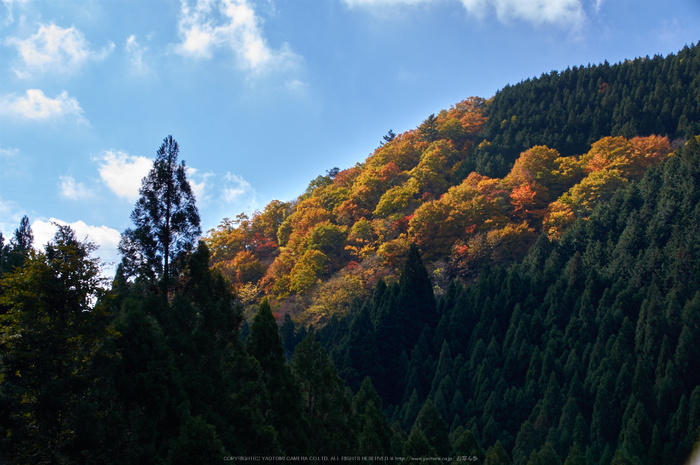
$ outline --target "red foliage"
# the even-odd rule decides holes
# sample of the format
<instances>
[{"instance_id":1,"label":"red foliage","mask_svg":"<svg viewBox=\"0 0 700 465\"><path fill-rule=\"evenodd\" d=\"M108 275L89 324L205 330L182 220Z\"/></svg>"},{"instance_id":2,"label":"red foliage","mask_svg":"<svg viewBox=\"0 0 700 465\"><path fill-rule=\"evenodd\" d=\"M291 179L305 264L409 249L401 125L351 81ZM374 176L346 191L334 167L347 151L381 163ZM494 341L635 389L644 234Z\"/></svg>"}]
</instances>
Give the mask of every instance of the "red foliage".
<instances>
[{"instance_id":1,"label":"red foliage","mask_svg":"<svg viewBox=\"0 0 700 465\"><path fill-rule=\"evenodd\" d=\"M343 170L338 173L333 180L333 184L340 187L350 187L360 172L360 169L356 167L354 167L347 169Z\"/></svg>"},{"instance_id":2,"label":"red foliage","mask_svg":"<svg viewBox=\"0 0 700 465\"><path fill-rule=\"evenodd\" d=\"M468 254L469 248L467 245L463 244L464 245L459 245L455 246L455 251L457 255L461 256L465 256Z\"/></svg>"},{"instance_id":3,"label":"red foliage","mask_svg":"<svg viewBox=\"0 0 700 465\"><path fill-rule=\"evenodd\" d=\"M268 257L274 254L277 250L277 243L273 239L264 236L256 232L253 235L251 242L251 247L255 254L259 255L261 257Z\"/></svg>"},{"instance_id":4,"label":"red foliage","mask_svg":"<svg viewBox=\"0 0 700 465\"><path fill-rule=\"evenodd\" d=\"M349 270L352 270L358 267L359 265L359 263L355 261L350 261L347 266Z\"/></svg>"},{"instance_id":5,"label":"red foliage","mask_svg":"<svg viewBox=\"0 0 700 465\"><path fill-rule=\"evenodd\" d=\"M409 227L409 223L413 215L408 215L393 222L391 228L392 232L398 235L407 232Z\"/></svg>"}]
</instances>

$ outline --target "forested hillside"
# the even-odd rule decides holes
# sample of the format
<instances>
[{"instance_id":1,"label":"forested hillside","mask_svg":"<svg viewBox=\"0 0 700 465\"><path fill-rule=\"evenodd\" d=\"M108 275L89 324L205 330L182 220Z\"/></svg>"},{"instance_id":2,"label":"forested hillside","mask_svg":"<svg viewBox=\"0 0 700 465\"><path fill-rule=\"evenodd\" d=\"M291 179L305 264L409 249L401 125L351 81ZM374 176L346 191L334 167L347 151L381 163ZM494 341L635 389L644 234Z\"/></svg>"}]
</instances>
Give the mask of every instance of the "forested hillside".
<instances>
[{"instance_id":1,"label":"forested hillside","mask_svg":"<svg viewBox=\"0 0 700 465\"><path fill-rule=\"evenodd\" d=\"M112 282L103 279L93 245L64 225L41 251L34 249L30 222L25 216L9 242L0 234L0 463L178 464L256 461L291 462L413 463L433 458L444 463L604 465L684 464L700 438L700 95L700 51L693 45L674 55L570 69L509 86L488 101L474 96L427 118L417 129L396 135L390 130L366 161L348 169L333 168L311 182L306 192L291 202L273 201L261 212L225 220L202 239L198 208L176 140L166 137L147 176L118 248L123 259Z\"/></svg>"},{"instance_id":2,"label":"forested hillside","mask_svg":"<svg viewBox=\"0 0 700 465\"><path fill-rule=\"evenodd\" d=\"M325 326L319 334L347 383L356 390L360 380L369 375L386 406L393 429L423 454L442 456L469 443L464 453L484 456L482 448L504 449L515 464L592 463L684 463L700 432L700 356L696 342L700 337L700 236L700 138L694 139L662 165L649 169L643 179L617 191L609 201L599 205L587 220L579 220L555 242L542 235L521 262L509 268L485 266L475 285L465 287L454 280L444 295L435 300L430 282L417 250L413 247L399 282L389 286L380 281L370 299L354 307L350 314ZM435 423L423 425L415 419L426 408L434 412Z\"/></svg>"},{"instance_id":3,"label":"forested hillside","mask_svg":"<svg viewBox=\"0 0 700 465\"><path fill-rule=\"evenodd\" d=\"M504 175L520 152L536 145L545 145L555 149L565 156L580 154L588 151L592 143L604 136L623 136L629 138L636 136L663 135L673 141L678 139L685 140L700 133L700 108L698 104L700 81L696 47L687 47L676 55L639 58L614 65L607 63L577 67L560 72L555 71L499 90L484 113L488 120L478 139L479 149L472 152L468 158L467 169L492 176Z\"/></svg>"},{"instance_id":4,"label":"forested hillside","mask_svg":"<svg viewBox=\"0 0 700 465\"><path fill-rule=\"evenodd\" d=\"M390 131L368 160L346 170L332 169L311 182L306 192L292 202L272 201L263 211L224 220L206 239L212 251L212 263L235 285L249 321L262 297L269 298L278 317L290 312L298 322L322 324L332 315L344 313L354 298L367 298L379 278L396 281L411 242L419 246L439 294L452 278L475 279L484 261L506 264L520 259L541 233L556 238L577 218L586 217L598 201L607 200L616 189L640 178L647 167L658 163L700 129L700 53L695 45L673 55L554 72L501 90L489 101L474 96L429 117L416 129L397 135Z\"/></svg>"}]
</instances>

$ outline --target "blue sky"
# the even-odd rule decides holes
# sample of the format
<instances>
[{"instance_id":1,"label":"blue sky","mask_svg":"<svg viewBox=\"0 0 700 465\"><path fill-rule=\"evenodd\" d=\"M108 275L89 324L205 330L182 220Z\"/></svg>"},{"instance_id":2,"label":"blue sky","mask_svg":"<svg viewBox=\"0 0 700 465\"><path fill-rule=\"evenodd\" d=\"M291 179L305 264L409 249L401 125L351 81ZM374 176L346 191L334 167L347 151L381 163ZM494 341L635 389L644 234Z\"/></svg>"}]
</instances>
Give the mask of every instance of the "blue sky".
<instances>
[{"instance_id":1,"label":"blue sky","mask_svg":"<svg viewBox=\"0 0 700 465\"><path fill-rule=\"evenodd\" d=\"M397 133L417 127L427 116L473 95L489 98L500 88L554 69L673 52L700 40L700 4L699 0L335 0L43 1L31 0L0 0L0 228L7 239L26 213L32 222L38 247L53 235L51 220L67 223L99 245L102 259L115 262L119 233L127 228L140 183L164 137L171 133L178 142L196 192L204 231L216 226L222 218L263 208L272 199L290 200L303 192L309 181L334 166L345 168L365 160L390 128Z\"/></svg>"}]
</instances>

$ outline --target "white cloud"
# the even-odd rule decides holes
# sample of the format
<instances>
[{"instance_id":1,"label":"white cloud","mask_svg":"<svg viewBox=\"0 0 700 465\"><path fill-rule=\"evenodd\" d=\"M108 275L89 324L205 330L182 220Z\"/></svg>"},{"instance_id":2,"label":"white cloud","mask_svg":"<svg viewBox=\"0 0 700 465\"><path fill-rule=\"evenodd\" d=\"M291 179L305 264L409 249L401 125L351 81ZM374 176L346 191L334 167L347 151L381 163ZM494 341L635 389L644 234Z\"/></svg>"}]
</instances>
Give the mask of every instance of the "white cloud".
<instances>
[{"instance_id":1,"label":"white cloud","mask_svg":"<svg viewBox=\"0 0 700 465\"><path fill-rule=\"evenodd\" d=\"M55 218L50 218L48 221L36 220L31 225L34 236L34 247L41 250L55 235L57 228L53 223L70 226L76 234L77 238L81 241L85 239L99 246L96 255L100 257L101 261L114 264L119 262L120 258L117 249L118 244L120 240L120 233L115 229L110 228L106 226L96 226L88 225L81 220L71 223L66 222ZM108 265L103 271L106 274L113 274L116 267Z\"/></svg>"},{"instance_id":2,"label":"white cloud","mask_svg":"<svg viewBox=\"0 0 700 465\"><path fill-rule=\"evenodd\" d=\"M100 61L107 57L115 47L111 41L100 52L90 51L89 44L82 33L73 26L69 28L62 28L54 24L40 25L38 32L28 38L23 40L16 37L9 37L5 42L16 47L22 65L14 69L17 76L21 78L29 77L33 74L39 74L47 72L71 73L76 71L88 60Z\"/></svg>"},{"instance_id":3,"label":"white cloud","mask_svg":"<svg viewBox=\"0 0 700 465\"><path fill-rule=\"evenodd\" d=\"M137 74L146 74L149 72L149 68L143 59L143 55L148 49L148 48L139 44L136 40L135 35L131 35L127 40L125 46L125 51L128 57L131 68L132 71Z\"/></svg>"},{"instance_id":4,"label":"white cloud","mask_svg":"<svg viewBox=\"0 0 700 465\"><path fill-rule=\"evenodd\" d=\"M187 166L187 172L188 180L199 206L208 203L209 200L207 180L215 174L209 172L201 173L197 169Z\"/></svg>"},{"instance_id":5,"label":"white cloud","mask_svg":"<svg viewBox=\"0 0 700 465\"><path fill-rule=\"evenodd\" d=\"M536 25L547 23L558 25L580 25L586 17L580 0L460 0L469 13L482 18L490 9L494 9L499 20L505 22L514 19L524 20Z\"/></svg>"},{"instance_id":6,"label":"white cloud","mask_svg":"<svg viewBox=\"0 0 700 465\"><path fill-rule=\"evenodd\" d=\"M253 194L255 193L252 187L243 177L228 172L225 176L226 185L222 190L222 200L228 203L235 203L241 200L244 195Z\"/></svg>"},{"instance_id":7,"label":"white cloud","mask_svg":"<svg viewBox=\"0 0 700 465\"><path fill-rule=\"evenodd\" d=\"M285 82L285 86L288 90L296 92L300 92L305 90L309 88L310 87L308 83L301 81L297 79L293 79L295 80L290 80Z\"/></svg>"},{"instance_id":8,"label":"white cloud","mask_svg":"<svg viewBox=\"0 0 700 465\"><path fill-rule=\"evenodd\" d=\"M582 4L582 0L459 0L468 13L482 19L493 10L500 21L505 22L516 19L526 21L536 25L547 23L564 26L579 25L584 21L585 15ZM342 0L350 8L363 8L375 12L386 13L388 9L402 6L424 4L435 4L442 0ZM597 12L604 0L595 0L595 7Z\"/></svg>"},{"instance_id":9,"label":"white cloud","mask_svg":"<svg viewBox=\"0 0 700 465\"><path fill-rule=\"evenodd\" d=\"M118 196L128 200L134 203L138 198L142 179L148 174L153 165L153 160L140 156L132 156L122 151L106 150L99 159L101 163L99 169L100 177L114 193Z\"/></svg>"},{"instance_id":10,"label":"white cloud","mask_svg":"<svg viewBox=\"0 0 700 465\"><path fill-rule=\"evenodd\" d=\"M198 58L210 58L214 48L225 47L230 48L236 56L241 67L254 73L260 73L275 68L282 68L293 66L301 58L293 52L287 43L282 44L279 50L270 49L264 37L260 25L261 21L247 0L196 0L195 6L190 6L189 0L182 0L181 18L178 24L178 29L182 42L176 46L177 52L183 55Z\"/></svg>"},{"instance_id":11,"label":"white cloud","mask_svg":"<svg viewBox=\"0 0 700 465\"><path fill-rule=\"evenodd\" d=\"M53 99L48 97L39 89L28 89L25 96L18 96L15 94L8 94L0 97L0 115L19 116L26 119L35 120L61 119L68 116L75 118L77 122L84 123L88 123L83 116L83 111L76 99L68 96L67 92L64 91Z\"/></svg>"},{"instance_id":12,"label":"white cloud","mask_svg":"<svg viewBox=\"0 0 700 465\"><path fill-rule=\"evenodd\" d=\"M224 178L223 186L221 190L221 202L229 206L235 206L236 209L242 208L250 212L259 207L258 194L255 190L243 177L227 172Z\"/></svg>"},{"instance_id":13,"label":"white cloud","mask_svg":"<svg viewBox=\"0 0 700 465\"><path fill-rule=\"evenodd\" d=\"M93 195L92 191L87 188L81 183L77 183L73 177L69 176L59 176L60 182L59 186L60 196L73 200L80 200L91 197Z\"/></svg>"},{"instance_id":14,"label":"white cloud","mask_svg":"<svg viewBox=\"0 0 700 465\"><path fill-rule=\"evenodd\" d=\"M11 148L5 149L0 148L0 157L6 157L8 158L16 156L19 152L19 150L15 148Z\"/></svg>"},{"instance_id":15,"label":"white cloud","mask_svg":"<svg viewBox=\"0 0 700 465\"><path fill-rule=\"evenodd\" d=\"M343 0L349 7L354 8L354 7L375 9L376 8L383 8L404 5L412 5L424 3L435 3L435 0Z\"/></svg>"},{"instance_id":16,"label":"white cloud","mask_svg":"<svg viewBox=\"0 0 700 465\"><path fill-rule=\"evenodd\" d=\"M28 156L19 156L20 152L17 148L10 148L4 149L0 148L0 178L12 178L17 179L26 175L28 171L32 161Z\"/></svg>"},{"instance_id":17,"label":"white cloud","mask_svg":"<svg viewBox=\"0 0 700 465\"><path fill-rule=\"evenodd\" d=\"M23 216L23 212L16 202L9 200L5 201L0 197L0 230L2 230L6 245L14 230L18 227Z\"/></svg>"},{"instance_id":18,"label":"white cloud","mask_svg":"<svg viewBox=\"0 0 700 465\"><path fill-rule=\"evenodd\" d=\"M2 4L6 7L7 11L7 15L4 20L4 24L8 25L14 23L13 10L13 5L16 4L23 5L29 1L27 0L2 0Z\"/></svg>"}]
</instances>

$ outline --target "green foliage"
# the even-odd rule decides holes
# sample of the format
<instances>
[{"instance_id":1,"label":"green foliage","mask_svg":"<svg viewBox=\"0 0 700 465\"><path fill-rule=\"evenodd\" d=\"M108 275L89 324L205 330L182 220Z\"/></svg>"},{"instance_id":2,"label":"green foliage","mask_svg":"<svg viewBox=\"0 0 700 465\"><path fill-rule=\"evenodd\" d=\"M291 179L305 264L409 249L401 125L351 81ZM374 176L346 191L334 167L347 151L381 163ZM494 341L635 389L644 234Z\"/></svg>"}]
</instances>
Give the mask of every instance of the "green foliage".
<instances>
[{"instance_id":1,"label":"green foliage","mask_svg":"<svg viewBox=\"0 0 700 465\"><path fill-rule=\"evenodd\" d=\"M69 227L58 225L58 231L43 253L32 252L27 256L24 266L4 274L0 280L0 306L6 310L0 317L0 396L3 400L1 421L3 426L2 451L14 461L30 463L51 462L58 463L66 460L79 425L79 414L92 389L90 366L102 351L103 341L114 334L108 326L109 313L98 261L89 255L97 248L93 244L80 242ZM14 242L14 250L32 242Z\"/></svg>"},{"instance_id":2,"label":"green foliage","mask_svg":"<svg viewBox=\"0 0 700 465\"><path fill-rule=\"evenodd\" d=\"M10 238L8 245L4 245L4 238L0 231L0 277L5 273L11 271L17 267L21 267L30 253L34 239L32 230L27 216L25 215L21 220L19 227L14 232L14 237Z\"/></svg>"},{"instance_id":3,"label":"green foliage","mask_svg":"<svg viewBox=\"0 0 700 465\"><path fill-rule=\"evenodd\" d=\"M217 436L215 428L207 423L201 416L190 417L182 426L180 435L174 444L170 449L168 456L168 463L172 465L182 465L196 463L213 463L219 461L228 454L225 450L223 445Z\"/></svg>"},{"instance_id":4,"label":"green foliage","mask_svg":"<svg viewBox=\"0 0 700 465\"><path fill-rule=\"evenodd\" d=\"M489 102L485 112L488 119L466 164L482 174L490 176L503 176L520 153L536 145L545 145L566 156L586 153L592 143L604 136L623 136L628 138L656 134L667 136L669 140L688 139L700 132L700 105L693 97L699 88L700 48L695 44L669 56L643 57L611 65L607 61L601 64L569 68L561 72L554 71L502 89Z\"/></svg>"},{"instance_id":5,"label":"green foliage","mask_svg":"<svg viewBox=\"0 0 700 465\"><path fill-rule=\"evenodd\" d=\"M330 454L352 453L355 442L355 435L351 423L352 416L349 401L342 381L339 377L331 359L316 339L315 333L312 329L303 340L297 346L291 366L294 373L300 385L305 418L308 422L309 449L320 455Z\"/></svg>"},{"instance_id":6,"label":"green foliage","mask_svg":"<svg viewBox=\"0 0 700 465\"><path fill-rule=\"evenodd\" d=\"M438 137L437 120L434 114L432 114L419 126L418 130L421 136L421 139L428 142L434 142Z\"/></svg>"},{"instance_id":7,"label":"green foliage","mask_svg":"<svg viewBox=\"0 0 700 465\"><path fill-rule=\"evenodd\" d=\"M194 246L197 236L201 233L199 213L195 204L195 197L187 180L185 162L178 164L179 146L172 136L167 136L157 152L153 167L143 180L139 192L140 196L130 219L137 225L135 229L128 228L123 234L119 246L123 259L124 270L127 275L133 276L137 274L141 277L162 282L165 294L172 278L182 266L186 255ZM175 264L175 272L169 268Z\"/></svg>"}]
</instances>

